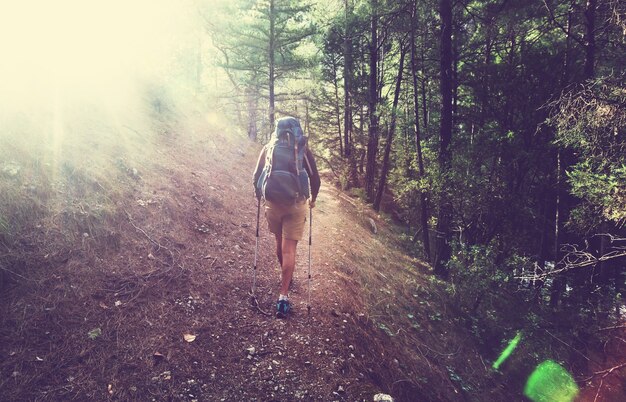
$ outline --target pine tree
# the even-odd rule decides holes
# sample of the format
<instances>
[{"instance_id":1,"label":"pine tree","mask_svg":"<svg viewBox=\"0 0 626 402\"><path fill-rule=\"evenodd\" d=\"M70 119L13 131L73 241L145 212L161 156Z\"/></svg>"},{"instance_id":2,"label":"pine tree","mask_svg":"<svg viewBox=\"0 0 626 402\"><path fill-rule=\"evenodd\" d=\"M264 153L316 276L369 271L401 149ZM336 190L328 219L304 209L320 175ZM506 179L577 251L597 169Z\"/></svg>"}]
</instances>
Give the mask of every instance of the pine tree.
<instances>
[{"instance_id":1,"label":"pine tree","mask_svg":"<svg viewBox=\"0 0 626 402\"><path fill-rule=\"evenodd\" d=\"M248 134L250 139L256 139L259 121L265 121L269 132L273 131L277 103L283 97L288 97L288 93L277 93L280 82L294 76L304 68L310 65L309 61L298 53L298 48L315 33L315 28L308 15L311 6L304 0L238 0L224 9L217 20L206 18L208 28L214 37L216 46L221 50L223 56L222 65L228 72L236 88L243 93L248 111ZM260 98L267 102L267 119L259 119L258 112Z\"/></svg>"}]
</instances>

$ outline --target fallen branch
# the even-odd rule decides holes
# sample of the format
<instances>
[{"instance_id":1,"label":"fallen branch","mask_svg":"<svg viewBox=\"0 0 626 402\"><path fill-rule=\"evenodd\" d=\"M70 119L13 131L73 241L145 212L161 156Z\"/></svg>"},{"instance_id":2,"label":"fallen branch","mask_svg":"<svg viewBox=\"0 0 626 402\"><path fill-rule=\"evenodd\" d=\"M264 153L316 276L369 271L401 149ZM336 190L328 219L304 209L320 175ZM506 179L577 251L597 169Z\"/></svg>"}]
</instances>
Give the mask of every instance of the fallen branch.
<instances>
[{"instance_id":1,"label":"fallen branch","mask_svg":"<svg viewBox=\"0 0 626 402\"><path fill-rule=\"evenodd\" d=\"M589 381L595 377L599 375L602 375L601 379L605 378L613 372L613 371L618 370L624 367L626 367L626 362L618 365L605 370L597 371L599 372L594 372L594 374L584 380L585 382Z\"/></svg>"},{"instance_id":2,"label":"fallen branch","mask_svg":"<svg viewBox=\"0 0 626 402\"><path fill-rule=\"evenodd\" d=\"M600 384L597 390L596 394L594 398L594 402L597 402L599 395L603 385L603 379L601 379Z\"/></svg>"},{"instance_id":3,"label":"fallen branch","mask_svg":"<svg viewBox=\"0 0 626 402\"><path fill-rule=\"evenodd\" d=\"M166 250L169 254L171 259L171 263L166 263L162 261L165 265L171 265L169 266L177 265L181 268L184 268L179 264L175 264L176 259L174 257L174 253L167 247L161 244L157 241L152 238L146 231L139 227L135 224L130 213L125 210L129 222L136 230L140 232L152 243L157 246L156 253L162 249Z\"/></svg>"},{"instance_id":4,"label":"fallen branch","mask_svg":"<svg viewBox=\"0 0 626 402\"><path fill-rule=\"evenodd\" d=\"M256 296L252 295L251 294L251 299L253 307L256 307L257 310L263 314L267 316L273 316L268 312L267 312L260 307L257 299Z\"/></svg>"},{"instance_id":5,"label":"fallen branch","mask_svg":"<svg viewBox=\"0 0 626 402\"><path fill-rule=\"evenodd\" d=\"M167 249L167 248L163 246L158 242L151 237L141 228L136 225L133 220L131 214L127 211L125 210L126 215L129 222L136 230L140 232L149 240L159 248L155 251L159 251L161 247L162 248Z\"/></svg>"},{"instance_id":6,"label":"fallen branch","mask_svg":"<svg viewBox=\"0 0 626 402\"><path fill-rule=\"evenodd\" d=\"M557 269L551 269L541 271L536 263L536 268L534 274L524 274L515 277L515 279L532 281L535 280L544 280L549 277L574 269L589 267L594 266L602 262L618 259L626 258L626 246L615 243L622 242L626 242L626 238L621 238L608 234L598 234L597 236L604 236L608 237L610 242L613 246L612 250L598 257L585 249L578 249L576 245L568 244L562 245L562 250L565 251L565 255L555 266L562 267Z\"/></svg>"},{"instance_id":7,"label":"fallen branch","mask_svg":"<svg viewBox=\"0 0 626 402\"><path fill-rule=\"evenodd\" d=\"M625 325L621 325L606 327L598 329L598 331L610 330L617 329L626 328L626 323Z\"/></svg>"}]
</instances>

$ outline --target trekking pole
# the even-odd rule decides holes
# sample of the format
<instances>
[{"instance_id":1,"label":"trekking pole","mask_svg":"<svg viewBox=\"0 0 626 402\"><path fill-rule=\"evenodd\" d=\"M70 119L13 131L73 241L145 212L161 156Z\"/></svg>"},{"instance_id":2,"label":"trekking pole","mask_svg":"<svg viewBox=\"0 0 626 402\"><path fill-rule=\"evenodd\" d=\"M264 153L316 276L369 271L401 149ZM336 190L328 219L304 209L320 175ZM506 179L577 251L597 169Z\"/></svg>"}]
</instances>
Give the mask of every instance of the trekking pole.
<instances>
[{"instance_id":1,"label":"trekking pole","mask_svg":"<svg viewBox=\"0 0 626 402\"><path fill-rule=\"evenodd\" d=\"M253 277L252 292L252 296L255 297L256 283L257 265L258 257L259 235L259 231L260 211L261 207L260 202L262 201L258 197L257 213L256 230L256 237L255 254L254 258Z\"/></svg>"},{"instance_id":2,"label":"trekking pole","mask_svg":"<svg viewBox=\"0 0 626 402\"><path fill-rule=\"evenodd\" d=\"M311 256L312 234L312 208L310 208L310 216L309 223L310 221L309 235L309 239L308 262L308 299L307 310L308 314L310 314L311 308Z\"/></svg>"}]
</instances>

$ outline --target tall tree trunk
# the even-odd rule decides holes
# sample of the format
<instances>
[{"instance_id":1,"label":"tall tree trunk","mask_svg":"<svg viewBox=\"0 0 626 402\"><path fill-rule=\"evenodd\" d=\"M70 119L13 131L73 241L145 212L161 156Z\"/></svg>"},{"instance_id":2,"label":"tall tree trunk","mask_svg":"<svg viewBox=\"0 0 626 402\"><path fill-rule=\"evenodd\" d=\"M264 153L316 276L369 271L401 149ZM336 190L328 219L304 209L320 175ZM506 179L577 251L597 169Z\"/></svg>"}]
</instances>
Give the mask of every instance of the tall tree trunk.
<instances>
[{"instance_id":1,"label":"tall tree trunk","mask_svg":"<svg viewBox=\"0 0 626 402\"><path fill-rule=\"evenodd\" d=\"M360 118L359 123L359 135L362 140L364 137L364 132L365 116L364 107L362 104L360 107L359 114ZM358 170L360 174L364 174L364 161L366 153L364 152L360 152L359 159Z\"/></svg>"},{"instance_id":2,"label":"tall tree trunk","mask_svg":"<svg viewBox=\"0 0 626 402\"><path fill-rule=\"evenodd\" d=\"M561 85L564 89L567 86L570 80L570 75L569 71L570 69L571 47L571 33L572 15L574 10L575 0L572 1L568 10L566 28L566 45L564 57L562 79Z\"/></svg>"},{"instance_id":3,"label":"tall tree trunk","mask_svg":"<svg viewBox=\"0 0 626 402\"><path fill-rule=\"evenodd\" d=\"M311 138L310 127L309 128L310 122L309 103L308 97L307 99L306 97L304 101L305 103L305 135L309 137L309 139Z\"/></svg>"},{"instance_id":4,"label":"tall tree trunk","mask_svg":"<svg viewBox=\"0 0 626 402\"><path fill-rule=\"evenodd\" d=\"M595 73L595 54L596 50L595 35L595 17L597 5L597 0L587 0L585 11L584 13L585 17L585 26L586 30L585 35L585 57L584 78L587 80L593 78Z\"/></svg>"},{"instance_id":5,"label":"tall tree trunk","mask_svg":"<svg viewBox=\"0 0 626 402\"><path fill-rule=\"evenodd\" d=\"M391 123L387 135L384 153L380 180L373 207L375 211L379 211L383 196L390 163L389 158L394 134L396 126L397 108L401 86L406 51L404 43L400 42L400 56L399 67L394 94L391 116Z\"/></svg>"},{"instance_id":6,"label":"tall tree trunk","mask_svg":"<svg viewBox=\"0 0 626 402\"><path fill-rule=\"evenodd\" d=\"M458 41L458 28L454 27L453 31L452 54L452 130L454 131L457 126L458 104L458 66L459 62Z\"/></svg>"},{"instance_id":7,"label":"tall tree trunk","mask_svg":"<svg viewBox=\"0 0 626 402\"><path fill-rule=\"evenodd\" d=\"M452 135L452 42L452 0L440 0L441 33L440 78L440 88L442 102L440 124L440 143L438 159L442 181L442 187L438 215L436 249L433 262L434 271L436 275L443 277L447 276L446 264L450 256L450 247L448 243L452 209L451 204L448 198L450 161L451 157L449 148Z\"/></svg>"},{"instance_id":8,"label":"tall tree trunk","mask_svg":"<svg viewBox=\"0 0 626 402\"><path fill-rule=\"evenodd\" d=\"M340 151L340 156L344 156L344 152L342 135L341 116L340 104L339 93L339 86L337 74L337 67L333 62L333 81L335 100L335 114L337 125L338 135L338 139Z\"/></svg>"},{"instance_id":9,"label":"tall tree trunk","mask_svg":"<svg viewBox=\"0 0 626 402\"><path fill-rule=\"evenodd\" d=\"M595 78L596 41L595 40L597 0L587 0L584 14L585 18L585 56L584 79L591 80ZM584 293L583 297L589 298L593 296L593 286L594 280L591 276L593 275L593 270L591 275L585 273L582 271L578 273L578 282L584 285ZM606 252L607 240L605 236L601 236L599 240L600 244L600 256ZM566 166L566 170L577 162L577 157L571 152L571 159L567 162L571 162ZM570 210L572 210L578 202L574 197L570 195ZM606 270L606 263L601 262L597 265L601 274ZM600 231L606 233L608 227L605 219L600 226ZM606 275L600 275L602 279ZM599 302L598 298L595 303ZM601 279L600 284L603 284Z\"/></svg>"},{"instance_id":10,"label":"tall tree trunk","mask_svg":"<svg viewBox=\"0 0 626 402\"><path fill-rule=\"evenodd\" d=\"M411 135L410 130L408 125L403 125L403 136L404 140L403 144L404 154L404 177L413 177L413 170L411 164L413 158L411 150L411 146L413 145L413 140L411 139ZM409 121L412 112L410 109L411 104L408 93L406 93L404 101L404 121ZM408 223L411 225L411 222Z\"/></svg>"},{"instance_id":11,"label":"tall tree trunk","mask_svg":"<svg viewBox=\"0 0 626 402\"><path fill-rule=\"evenodd\" d=\"M352 11L351 0L345 0L345 7L344 48L344 148L344 156L348 159L351 155L351 146L350 142L352 126L351 89L350 83L352 72L352 45L351 18Z\"/></svg>"},{"instance_id":12,"label":"tall tree trunk","mask_svg":"<svg viewBox=\"0 0 626 402\"><path fill-rule=\"evenodd\" d=\"M563 223L567 221L569 213L574 207L576 203L575 199L566 188L564 179L567 169L574 164L576 158L573 152L568 149L559 149L557 156L557 206L555 228L555 269L563 268L563 264L558 264L563 258L562 252L560 251L561 245L564 241L575 243L577 239L570 239L563 227ZM584 80L589 80L594 78L595 70L595 54L596 50L595 41L595 16L597 4L597 0L587 0L586 7L584 12L586 33L584 37L585 51ZM553 282L551 290L551 297L550 304L554 306L558 305L561 297L566 288L567 280L567 272L557 276ZM579 286L584 284L584 277L580 277L585 273L578 273L574 272L574 278ZM570 31L571 27L569 17L566 33L568 40L571 36ZM566 68L569 61L567 53L564 64ZM588 294L580 294L583 298L588 296ZM590 293L589 289L584 293Z\"/></svg>"},{"instance_id":13,"label":"tall tree trunk","mask_svg":"<svg viewBox=\"0 0 626 402\"><path fill-rule=\"evenodd\" d=\"M365 185L366 195L369 202L373 202L375 189L374 184L376 173L376 159L379 141L377 108L378 98L378 76L377 72L378 54L378 18L377 14L378 0L371 0L372 13L371 18L371 31L369 55L369 69L368 108L369 118L366 171L365 176Z\"/></svg>"},{"instance_id":14,"label":"tall tree trunk","mask_svg":"<svg viewBox=\"0 0 626 402\"><path fill-rule=\"evenodd\" d=\"M425 175L422 151L420 127L419 121L420 115L420 108L418 98L418 87L417 64L416 46L417 14L418 1L416 0L414 4L412 19L411 36L411 68L413 88L414 119L415 123L414 127L416 152L418 167L419 178L422 179ZM430 261L430 242L428 226L428 219L429 215L427 202L428 202L426 190L420 190L420 224L422 232L422 245L426 259ZM425 95L423 89L422 93L424 106L425 109ZM424 86L425 79L422 83ZM423 118L426 119L425 113Z\"/></svg>"},{"instance_id":15,"label":"tall tree trunk","mask_svg":"<svg viewBox=\"0 0 626 402\"><path fill-rule=\"evenodd\" d=\"M269 0L269 20L270 24L269 35L269 103L269 117L270 131L273 132L275 123L275 93L274 89L275 81L275 42L276 38L275 29L275 21L276 17L275 10L275 0Z\"/></svg>"},{"instance_id":16,"label":"tall tree trunk","mask_svg":"<svg viewBox=\"0 0 626 402\"><path fill-rule=\"evenodd\" d=\"M562 181L563 176L562 149L557 149L556 159L555 212L554 237L554 248L553 252L554 260L554 268L559 269L563 268L561 262L563 258L562 252L560 251L563 233L562 230L564 211L563 212L564 189ZM564 89L569 83L569 72L571 40L571 31L572 13L574 6L574 1L572 1L568 14L565 34L566 46L563 64L563 72L561 85ZM550 306L556 307L566 286L566 280L565 273L561 273L553 280L550 292Z\"/></svg>"},{"instance_id":17,"label":"tall tree trunk","mask_svg":"<svg viewBox=\"0 0 626 402\"><path fill-rule=\"evenodd\" d=\"M429 116L427 106L427 95L426 82L426 78L423 74L421 81L421 89L422 105L423 119L423 123L424 137L428 139L429 130L428 132L429 126Z\"/></svg>"},{"instance_id":18,"label":"tall tree trunk","mask_svg":"<svg viewBox=\"0 0 626 402\"><path fill-rule=\"evenodd\" d=\"M426 67L425 46L427 38L427 33L425 28L420 49L421 57L421 70L422 74L421 85L422 107L423 117L423 126L426 139L428 132L429 121L427 106L427 101L426 78L426 72L425 65Z\"/></svg>"},{"instance_id":19,"label":"tall tree trunk","mask_svg":"<svg viewBox=\"0 0 626 402\"><path fill-rule=\"evenodd\" d=\"M595 35L597 0L587 0L585 12L585 25L586 29L585 34L585 61L584 76L585 80L592 80L595 76L595 69L596 47ZM608 284L608 274L607 276L608 263L603 261L598 264L598 268L599 274L597 279L591 278L589 279L591 283L596 283L602 286ZM608 240L607 236L600 236L600 239L593 239L599 242L599 254L604 255L608 250ZM602 234L609 233L609 223L604 219L599 229ZM587 286L587 292L590 296L593 290L591 286ZM598 297L596 303L600 302Z\"/></svg>"},{"instance_id":20,"label":"tall tree trunk","mask_svg":"<svg viewBox=\"0 0 626 402\"><path fill-rule=\"evenodd\" d=\"M562 228L563 210L563 182L562 184L563 174L562 153L560 149L557 152L556 188L555 224L554 228L555 232L554 267L558 269L562 268L561 262L563 258L561 247L563 233ZM551 290L550 304L553 308L557 306L566 287L566 277L562 272L553 279Z\"/></svg>"},{"instance_id":21,"label":"tall tree trunk","mask_svg":"<svg viewBox=\"0 0 626 402\"><path fill-rule=\"evenodd\" d=\"M549 260L551 255L550 250L550 244L548 238L551 228L548 222L551 222L550 213L548 206L551 196L550 192L547 189L543 191L543 201L540 215L541 217L541 230L538 254L538 260L535 268L534 277L532 283L534 294L533 298L536 303L541 303L541 290L544 285L544 280L536 278L537 274L537 267L542 272L544 272L546 268L546 261Z\"/></svg>"},{"instance_id":22,"label":"tall tree trunk","mask_svg":"<svg viewBox=\"0 0 626 402\"><path fill-rule=\"evenodd\" d=\"M246 88L245 92L247 101L248 121L248 126L247 130L248 134L248 138L253 141L256 141L258 132L257 127L257 116L258 98L255 93L254 89L250 88Z\"/></svg>"},{"instance_id":23,"label":"tall tree trunk","mask_svg":"<svg viewBox=\"0 0 626 402\"><path fill-rule=\"evenodd\" d=\"M484 63L482 71L481 84L481 88L479 94L481 111L480 112L479 125L481 129L484 127L487 116L488 105L489 101L489 78L493 47L492 32L492 25L496 25L489 21L487 21L486 26L485 40Z\"/></svg>"},{"instance_id":24,"label":"tall tree trunk","mask_svg":"<svg viewBox=\"0 0 626 402\"><path fill-rule=\"evenodd\" d=\"M424 32L422 36L422 43L420 47L420 66L422 73L422 78L421 82L422 90L422 112L424 115L424 138L428 137L428 129L429 119L428 110L426 102L426 99L428 99L428 94L431 90L426 90L426 44L428 39L428 27L425 27Z\"/></svg>"}]
</instances>

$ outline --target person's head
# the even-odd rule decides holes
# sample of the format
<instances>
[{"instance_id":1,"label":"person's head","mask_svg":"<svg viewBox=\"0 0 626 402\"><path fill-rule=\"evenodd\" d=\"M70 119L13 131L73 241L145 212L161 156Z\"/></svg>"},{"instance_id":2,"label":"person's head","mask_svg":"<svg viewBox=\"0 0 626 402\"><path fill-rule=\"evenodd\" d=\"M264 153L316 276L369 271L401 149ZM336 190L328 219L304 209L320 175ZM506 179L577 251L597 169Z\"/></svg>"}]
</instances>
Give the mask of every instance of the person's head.
<instances>
[{"instance_id":1,"label":"person's head","mask_svg":"<svg viewBox=\"0 0 626 402\"><path fill-rule=\"evenodd\" d=\"M275 134L278 138L285 137L288 135L299 137L303 136L302 129L299 122L296 118L288 116L289 117L283 117L279 119L276 124Z\"/></svg>"}]
</instances>

